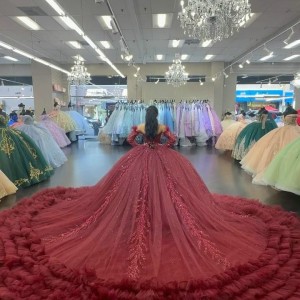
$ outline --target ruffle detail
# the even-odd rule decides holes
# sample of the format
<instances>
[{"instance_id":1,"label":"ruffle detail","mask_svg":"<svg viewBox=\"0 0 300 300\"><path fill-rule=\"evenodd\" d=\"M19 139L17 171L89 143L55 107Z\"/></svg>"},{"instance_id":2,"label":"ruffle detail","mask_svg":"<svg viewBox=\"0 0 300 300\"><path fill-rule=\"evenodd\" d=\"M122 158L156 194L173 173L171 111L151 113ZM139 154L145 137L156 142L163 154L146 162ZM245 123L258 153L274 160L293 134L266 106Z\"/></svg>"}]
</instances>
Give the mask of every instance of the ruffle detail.
<instances>
[{"instance_id":1,"label":"ruffle detail","mask_svg":"<svg viewBox=\"0 0 300 300\"><path fill-rule=\"evenodd\" d=\"M177 282L162 283L154 279L142 282L125 280L117 282L111 279L105 279L97 278L95 270L75 270L68 268L58 261L46 255L44 247L40 238L31 227L32 220L40 211L60 202L75 199L84 195L90 188L60 188L44 190L30 198L24 200L12 209L1 212L0 217L0 299L28 299L32 300L45 299L127 299L220 299L224 300L241 299L245 300L262 299L272 300L281 299L300 299L300 222L295 214L285 212L279 208L267 207L255 201L231 196L214 195L219 205L226 209L232 209L234 214L243 214L254 215L262 219L269 229L268 243L265 250L258 258L241 265L234 266L222 273L206 279L192 280Z\"/></svg>"}]
</instances>

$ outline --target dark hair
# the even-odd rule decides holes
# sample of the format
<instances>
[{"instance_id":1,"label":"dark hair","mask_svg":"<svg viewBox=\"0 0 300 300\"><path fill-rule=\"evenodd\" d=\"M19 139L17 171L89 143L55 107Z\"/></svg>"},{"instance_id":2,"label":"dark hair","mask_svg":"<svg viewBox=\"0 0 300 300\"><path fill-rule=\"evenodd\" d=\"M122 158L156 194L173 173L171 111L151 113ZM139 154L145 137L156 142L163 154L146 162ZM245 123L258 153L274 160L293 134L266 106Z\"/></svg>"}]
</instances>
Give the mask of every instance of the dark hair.
<instances>
[{"instance_id":1,"label":"dark hair","mask_svg":"<svg viewBox=\"0 0 300 300\"><path fill-rule=\"evenodd\" d=\"M225 112L224 116L225 114L225 116L228 115L229 116L233 114L230 112Z\"/></svg>"},{"instance_id":2,"label":"dark hair","mask_svg":"<svg viewBox=\"0 0 300 300\"><path fill-rule=\"evenodd\" d=\"M246 114L245 111L241 111L241 116L242 114L245 118Z\"/></svg>"},{"instance_id":3,"label":"dark hair","mask_svg":"<svg viewBox=\"0 0 300 300\"><path fill-rule=\"evenodd\" d=\"M158 114L158 108L157 110L156 106L149 106L146 111L145 125L145 129L146 137L151 138L149 139L154 139L157 133L158 129L158 122L157 118Z\"/></svg>"},{"instance_id":4,"label":"dark hair","mask_svg":"<svg viewBox=\"0 0 300 300\"><path fill-rule=\"evenodd\" d=\"M293 107L289 105L283 113L284 117L287 117L285 116L292 114L296 114L297 116L298 112L294 109L293 108Z\"/></svg>"}]
</instances>

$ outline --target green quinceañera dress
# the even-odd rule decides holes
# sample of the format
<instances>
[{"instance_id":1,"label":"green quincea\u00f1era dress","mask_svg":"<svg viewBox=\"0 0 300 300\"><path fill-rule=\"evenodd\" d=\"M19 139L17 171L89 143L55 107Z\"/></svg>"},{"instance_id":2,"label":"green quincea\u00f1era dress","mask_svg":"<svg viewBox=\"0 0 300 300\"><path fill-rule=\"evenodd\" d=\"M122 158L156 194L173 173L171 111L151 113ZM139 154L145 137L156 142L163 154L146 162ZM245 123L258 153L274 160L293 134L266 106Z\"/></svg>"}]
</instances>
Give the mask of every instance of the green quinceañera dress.
<instances>
[{"instance_id":1,"label":"green quincea\u00f1era dress","mask_svg":"<svg viewBox=\"0 0 300 300\"><path fill-rule=\"evenodd\" d=\"M265 111L261 113L258 117L258 121L251 123L244 128L240 133L237 138L232 153L232 157L237 160L242 160L244 157L257 141L266 134L277 127L276 123L273 119L268 117L268 113L265 109Z\"/></svg>"},{"instance_id":2,"label":"green quincea\u00f1era dress","mask_svg":"<svg viewBox=\"0 0 300 300\"><path fill-rule=\"evenodd\" d=\"M46 162L41 152L32 139L22 132L18 130L7 127L5 118L0 115L0 163L1 169L12 182L18 187L26 187L42 181L50 177L53 171L52 167Z\"/></svg>"},{"instance_id":3,"label":"green quincea\u00f1era dress","mask_svg":"<svg viewBox=\"0 0 300 300\"><path fill-rule=\"evenodd\" d=\"M286 145L274 158L265 171L263 175L263 182L276 188L281 190L291 192L300 195L300 137L292 142Z\"/></svg>"}]
</instances>

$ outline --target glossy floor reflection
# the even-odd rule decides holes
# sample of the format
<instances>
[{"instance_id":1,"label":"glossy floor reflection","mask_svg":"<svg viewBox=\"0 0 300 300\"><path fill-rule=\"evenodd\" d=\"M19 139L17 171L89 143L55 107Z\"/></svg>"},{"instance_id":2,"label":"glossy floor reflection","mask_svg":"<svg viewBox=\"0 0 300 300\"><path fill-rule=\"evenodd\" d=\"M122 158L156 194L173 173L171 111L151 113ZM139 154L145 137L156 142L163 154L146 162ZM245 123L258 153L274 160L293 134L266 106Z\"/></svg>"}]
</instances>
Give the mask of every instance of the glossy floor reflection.
<instances>
[{"instance_id":1,"label":"glossy floor reflection","mask_svg":"<svg viewBox=\"0 0 300 300\"><path fill-rule=\"evenodd\" d=\"M240 168L239 163L233 160L228 152L223 153L211 148L188 147L175 149L181 153L189 159L197 170L210 190L214 193L237 195L258 200L266 204L279 205L286 210L297 212L300 216L300 196L295 195L290 193L277 191L269 187L259 186L251 184L251 176L246 173ZM107 173L115 162L125 153L129 151L130 147L102 145L99 144L97 140L80 140L64 150L68 158L68 162L60 168L56 169L55 173L49 180L34 186L24 189L20 189L17 194L3 198L0 204L0 209L11 207L22 198L27 197L42 189L55 186L70 186L74 187L86 185L93 185Z\"/></svg>"}]
</instances>

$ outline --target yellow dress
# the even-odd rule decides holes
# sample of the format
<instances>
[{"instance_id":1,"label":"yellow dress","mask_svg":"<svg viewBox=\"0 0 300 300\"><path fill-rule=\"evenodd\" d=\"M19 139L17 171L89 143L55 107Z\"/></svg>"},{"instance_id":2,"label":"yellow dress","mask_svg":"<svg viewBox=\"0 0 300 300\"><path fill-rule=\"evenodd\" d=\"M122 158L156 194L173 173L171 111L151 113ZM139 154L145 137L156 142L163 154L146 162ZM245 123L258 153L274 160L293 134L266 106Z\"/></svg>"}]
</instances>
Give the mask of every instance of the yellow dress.
<instances>
[{"instance_id":1,"label":"yellow dress","mask_svg":"<svg viewBox=\"0 0 300 300\"><path fill-rule=\"evenodd\" d=\"M59 127L63 128L66 133L73 131L76 129L76 124L72 118L66 113L62 111L58 110L50 113L49 116L54 122L56 122Z\"/></svg>"},{"instance_id":2,"label":"yellow dress","mask_svg":"<svg viewBox=\"0 0 300 300\"><path fill-rule=\"evenodd\" d=\"M240 120L236 122L236 121L224 130L220 136L219 137L216 144L215 143L215 148L219 150L225 150L223 151L229 150L233 150L233 148L235 144L236 139L240 132L245 128L247 124L245 120L241 118Z\"/></svg>"},{"instance_id":3,"label":"yellow dress","mask_svg":"<svg viewBox=\"0 0 300 300\"><path fill-rule=\"evenodd\" d=\"M0 199L8 195L13 194L17 191L17 187L10 181L4 173L0 170Z\"/></svg>"}]
</instances>

